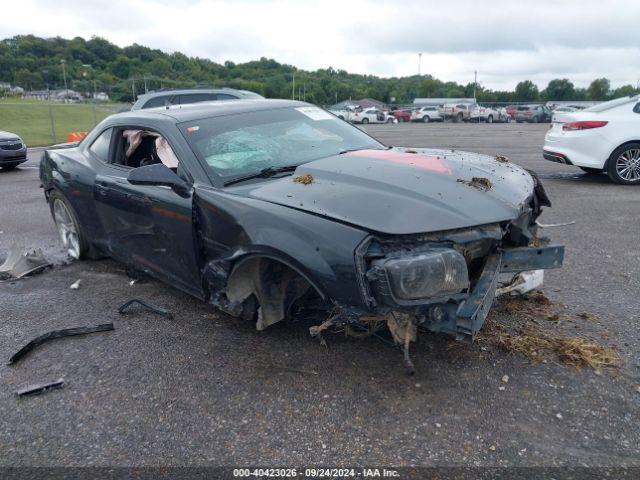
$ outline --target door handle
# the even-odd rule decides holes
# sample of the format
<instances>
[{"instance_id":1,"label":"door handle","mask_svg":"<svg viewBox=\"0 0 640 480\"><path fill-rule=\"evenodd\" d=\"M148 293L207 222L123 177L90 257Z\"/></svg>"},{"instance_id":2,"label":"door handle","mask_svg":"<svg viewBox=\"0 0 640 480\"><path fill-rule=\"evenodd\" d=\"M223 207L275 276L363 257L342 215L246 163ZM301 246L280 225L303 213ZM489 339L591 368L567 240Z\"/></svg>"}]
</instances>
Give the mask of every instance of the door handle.
<instances>
[{"instance_id":1,"label":"door handle","mask_svg":"<svg viewBox=\"0 0 640 480\"><path fill-rule=\"evenodd\" d=\"M124 196L126 199L142 205L147 206L151 205L152 203L151 199L147 196L142 196L134 194L129 193L125 193Z\"/></svg>"},{"instance_id":2,"label":"door handle","mask_svg":"<svg viewBox=\"0 0 640 480\"><path fill-rule=\"evenodd\" d=\"M110 189L109 187L100 184L97 184L95 185L96 193L101 196L106 196Z\"/></svg>"}]
</instances>

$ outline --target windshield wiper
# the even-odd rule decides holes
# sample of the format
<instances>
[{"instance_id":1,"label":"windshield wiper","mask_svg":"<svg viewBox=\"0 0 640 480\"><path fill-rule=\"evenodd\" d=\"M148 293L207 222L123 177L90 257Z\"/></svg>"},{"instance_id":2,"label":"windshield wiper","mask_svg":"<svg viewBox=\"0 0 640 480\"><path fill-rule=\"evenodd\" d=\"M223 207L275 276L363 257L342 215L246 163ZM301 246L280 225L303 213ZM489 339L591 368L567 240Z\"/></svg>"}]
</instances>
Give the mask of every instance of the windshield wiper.
<instances>
[{"instance_id":1,"label":"windshield wiper","mask_svg":"<svg viewBox=\"0 0 640 480\"><path fill-rule=\"evenodd\" d=\"M287 172L293 172L299 165L288 165L278 167L272 166L266 167L257 172L244 176L235 178L228 181L223 184L226 186L242 182L248 180L256 178L265 178L273 176L280 173Z\"/></svg>"},{"instance_id":2,"label":"windshield wiper","mask_svg":"<svg viewBox=\"0 0 640 480\"><path fill-rule=\"evenodd\" d=\"M369 148L364 147L360 147L358 148L344 149L339 151L338 154L339 155L345 154L351 152L359 151L363 150L367 150ZM376 148L371 150L387 150L393 147L389 146L386 146L383 148Z\"/></svg>"}]
</instances>

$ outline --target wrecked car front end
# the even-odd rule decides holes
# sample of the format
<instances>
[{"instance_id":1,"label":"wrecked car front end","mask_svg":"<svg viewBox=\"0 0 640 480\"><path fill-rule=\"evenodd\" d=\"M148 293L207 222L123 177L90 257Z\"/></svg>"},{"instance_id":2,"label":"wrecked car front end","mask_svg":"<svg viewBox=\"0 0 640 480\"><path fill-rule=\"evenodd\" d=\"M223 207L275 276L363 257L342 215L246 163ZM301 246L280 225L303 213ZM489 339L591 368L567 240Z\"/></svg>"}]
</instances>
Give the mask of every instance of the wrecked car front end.
<instances>
[{"instance_id":1,"label":"wrecked car front end","mask_svg":"<svg viewBox=\"0 0 640 480\"><path fill-rule=\"evenodd\" d=\"M422 149L395 149L401 152L441 159L454 168L457 182L480 191L486 191L505 180L504 167L511 173L510 186L520 187L524 193L517 202L512 197L504 201L510 203L517 215L511 219L475 226L427 233L394 235L376 233L367 237L355 252L355 260L361 280L360 286L366 306L377 315L385 319L396 342L408 348L409 342L415 340L417 328L448 334L461 341L471 342L481 329L493 303L500 278L508 274L557 268L563 265L564 245L550 245L549 239L540 237L537 219L544 206L551 206L548 196L535 173L510 164L506 158L500 156L493 158L465 152L447 152ZM467 177L484 170L486 177ZM464 158L472 164L465 173Z\"/></svg>"},{"instance_id":2,"label":"wrecked car front end","mask_svg":"<svg viewBox=\"0 0 640 480\"><path fill-rule=\"evenodd\" d=\"M467 152L401 148L387 150L367 150L348 153L345 159L328 158L300 166L294 173L314 179L307 185L301 185L288 178L267 182L241 194L288 207L298 213L311 213L314 222L332 220L335 230L354 227L365 234L353 251L354 273L336 278L327 302L330 313L322 324L311 329L312 336L331 326L346 327L348 331L370 332L387 325L395 341L407 350L410 342L416 339L418 329L449 334L462 341L472 341L483 325L494 299L499 280L503 274L561 267L565 248L538 236L537 220L543 206L550 206L549 199L535 174L513 164L503 157L494 158ZM340 290L352 290L355 282L361 298L357 302L340 294ZM302 265L313 279L315 265ZM310 227L315 232L324 231L327 225ZM237 305L247 294L233 295ZM304 248L291 254L304 259ZM288 224L284 229L290 231L296 228ZM336 244L331 252L341 250ZM323 252L323 244L315 250Z\"/></svg>"},{"instance_id":3,"label":"wrecked car front end","mask_svg":"<svg viewBox=\"0 0 640 480\"><path fill-rule=\"evenodd\" d=\"M514 223L503 223L431 234L395 237L377 236L369 237L356 253L356 261L365 280L362 284L363 295L371 309L383 316L402 314L416 327L423 327L431 331L447 333L462 341L472 341L481 328L492 305L500 275L506 273L554 268L562 265L564 250L563 246L528 246L541 241L535 237L521 237L519 242L514 242L510 234L515 227ZM394 334L396 340L407 340Z\"/></svg>"}]
</instances>

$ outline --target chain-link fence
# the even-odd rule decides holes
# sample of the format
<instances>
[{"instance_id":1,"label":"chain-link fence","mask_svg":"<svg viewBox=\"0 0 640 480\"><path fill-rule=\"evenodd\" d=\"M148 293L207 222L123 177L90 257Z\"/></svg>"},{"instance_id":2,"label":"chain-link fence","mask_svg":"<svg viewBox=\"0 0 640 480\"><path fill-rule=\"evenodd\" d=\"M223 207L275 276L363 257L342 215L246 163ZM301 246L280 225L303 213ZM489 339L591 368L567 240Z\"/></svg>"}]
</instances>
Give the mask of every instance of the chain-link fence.
<instances>
[{"instance_id":1,"label":"chain-link fence","mask_svg":"<svg viewBox=\"0 0 640 480\"><path fill-rule=\"evenodd\" d=\"M47 101L7 99L0 101L0 130L8 131L19 135L28 146L40 146L66 142L68 138L68 134L74 132L85 132L90 130L103 119L110 115L131 108L128 104L92 103L67 103Z\"/></svg>"}]
</instances>

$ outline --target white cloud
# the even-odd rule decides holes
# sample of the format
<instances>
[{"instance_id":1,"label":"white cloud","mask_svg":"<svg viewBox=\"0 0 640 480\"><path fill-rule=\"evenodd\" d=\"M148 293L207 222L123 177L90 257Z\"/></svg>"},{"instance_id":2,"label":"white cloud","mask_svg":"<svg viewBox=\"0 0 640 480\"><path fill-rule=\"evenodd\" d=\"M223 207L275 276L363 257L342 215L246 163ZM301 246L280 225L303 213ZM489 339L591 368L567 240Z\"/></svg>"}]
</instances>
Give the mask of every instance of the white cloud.
<instances>
[{"instance_id":1,"label":"white cloud","mask_svg":"<svg viewBox=\"0 0 640 480\"><path fill-rule=\"evenodd\" d=\"M353 72L390 76L412 75L418 71L418 52L422 52L422 71L442 79L466 83L472 81L475 69L486 88L511 89L521 79L531 79L543 88L551 78L566 77L583 87L596 77L607 76L614 86L636 82L640 76L640 41L637 35L637 21L640 16L640 3L620 0L607 1L579 0L520 2L493 0L489 3L466 0L439 1L343 0L278 0L270 1L248 0L154 0L70 1L21 0L20 5L21 22L0 24L0 38L30 33L42 36L82 37L101 36L121 46L137 43L166 51L180 51L188 55L205 57L221 63L227 60L242 62L265 56L306 69L333 67Z\"/></svg>"}]
</instances>

